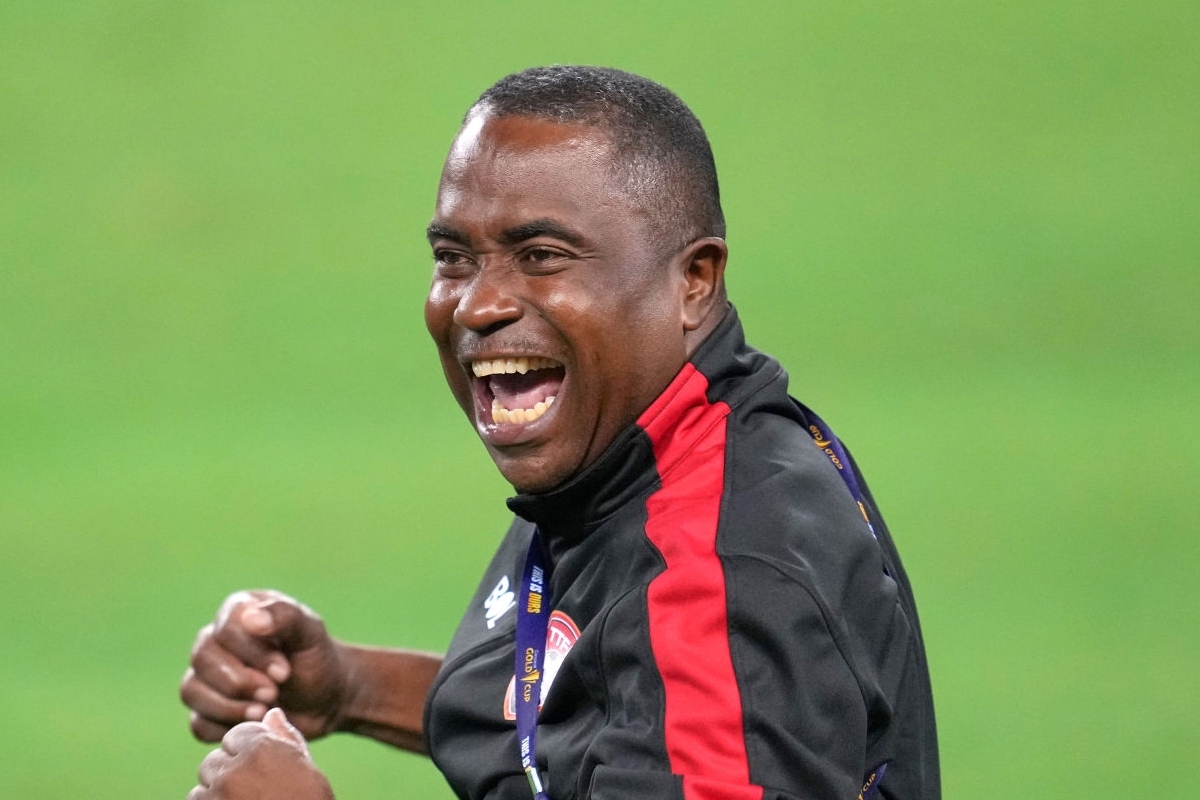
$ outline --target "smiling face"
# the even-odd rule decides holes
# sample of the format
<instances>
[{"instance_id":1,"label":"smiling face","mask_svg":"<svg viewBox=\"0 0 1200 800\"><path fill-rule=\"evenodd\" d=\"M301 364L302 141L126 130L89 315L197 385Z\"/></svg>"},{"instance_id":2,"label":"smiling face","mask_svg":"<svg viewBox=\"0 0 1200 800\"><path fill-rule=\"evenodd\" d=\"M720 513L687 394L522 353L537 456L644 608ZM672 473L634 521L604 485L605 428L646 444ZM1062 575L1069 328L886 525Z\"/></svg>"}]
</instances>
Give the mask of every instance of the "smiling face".
<instances>
[{"instance_id":1,"label":"smiling face","mask_svg":"<svg viewBox=\"0 0 1200 800\"><path fill-rule=\"evenodd\" d=\"M593 462L625 427L632 424L682 367L703 327L697 313L696 243L669 254L651 236L646 213L629 199L613 169L608 138L597 128L527 117L498 117L478 112L470 117L455 141L443 171L429 236L436 267L425 309L426 324L436 344L449 385L504 477L520 492L542 492L559 485ZM708 251L719 250L717 281L724 262L724 242L709 240Z\"/></svg>"}]
</instances>

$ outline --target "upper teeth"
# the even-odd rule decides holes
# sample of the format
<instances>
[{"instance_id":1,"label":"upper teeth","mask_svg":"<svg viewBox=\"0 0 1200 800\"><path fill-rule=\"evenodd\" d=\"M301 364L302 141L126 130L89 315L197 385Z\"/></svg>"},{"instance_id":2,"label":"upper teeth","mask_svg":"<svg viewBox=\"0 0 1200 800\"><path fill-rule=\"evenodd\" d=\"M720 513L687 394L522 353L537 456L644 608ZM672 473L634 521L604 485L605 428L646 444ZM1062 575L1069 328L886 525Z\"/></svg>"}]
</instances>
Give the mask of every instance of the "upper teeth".
<instances>
[{"instance_id":1,"label":"upper teeth","mask_svg":"<svg viewBox=\"0 0 1200 800\"><path fill-rule=\"evenodd\" d=\"M527 357L502 358L472 361L471 366L473 372L476 377L483 377L494 374L504 374L517 373L524 374L529 371L556 367L557 363L550 359L534 356Z\"/></svg>"}]
</instances>

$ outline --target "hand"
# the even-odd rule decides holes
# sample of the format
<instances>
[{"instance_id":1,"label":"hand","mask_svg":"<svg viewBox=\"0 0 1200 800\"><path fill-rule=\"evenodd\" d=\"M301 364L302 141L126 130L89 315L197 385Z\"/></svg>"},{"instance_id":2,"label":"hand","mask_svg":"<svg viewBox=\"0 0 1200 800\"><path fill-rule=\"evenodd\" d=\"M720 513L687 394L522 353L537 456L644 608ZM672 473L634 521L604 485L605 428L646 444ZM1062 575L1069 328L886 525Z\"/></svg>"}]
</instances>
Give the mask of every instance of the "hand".
<instances>
[{"instance_id":1,"label":"hand","mask_svg":"<svg viewBox=\"0 0 1200 800\"><path fill-rule=\"evenodd\" d=\"M192 651L191 665L183 677L180 693L184 703L192 709L191 730L200 741L219 742L238 723L263 719L272 704L282 708L305 737L316 738L335 729L350 683L343 647L329 636L320 617L299 602L274 590L233 593L222 605L214 622L200 630Z\"/></svg>"},{"instance_id":2,"label":"hand","mask_svg":"<svg viewBox=\"0 0 1200 800\"><path fill-rule=\"evenodd\" d=\"M248 722L237 725L224 736L221 747L208 755L201 764L199 771L199 784L187 795L189 800L333 800L334 796L327 780L312 762L305 739L299 731L289 723L283 712L276 708L268 711L262 722Z\"/></svg>"}]
</instances>

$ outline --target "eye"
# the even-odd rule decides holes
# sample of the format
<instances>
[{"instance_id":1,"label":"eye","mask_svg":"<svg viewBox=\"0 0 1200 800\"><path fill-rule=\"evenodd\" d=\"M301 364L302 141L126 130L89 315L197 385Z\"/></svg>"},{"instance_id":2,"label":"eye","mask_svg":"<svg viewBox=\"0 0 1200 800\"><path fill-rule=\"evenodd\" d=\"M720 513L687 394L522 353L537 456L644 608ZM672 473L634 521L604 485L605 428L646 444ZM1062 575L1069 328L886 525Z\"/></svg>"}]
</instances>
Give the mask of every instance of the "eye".
<instances>
[{"instance_id":1,"label":"eye","mask_svg":"<svg viewBox=\"0 0 1200 800\"><path fill-rule=\"evenodd\" d=\"M532 246L520 252L520 259L528 271L543 274L554 272L565 267L567 262L571 258L568 254L556 249L544 246Z\"/></svg>"},{"instance_id":2,"label":"eye","mask_svg":"<svg viewBox=\"0 0 1200 800\"><path fill-rule=\"evenodd\" d=\"M452 278L465 277L473 269L474 261L470 256L462 251L442 248L434 248L433 255L437 274L442 277Z\"/></svg>"}]
</instances>

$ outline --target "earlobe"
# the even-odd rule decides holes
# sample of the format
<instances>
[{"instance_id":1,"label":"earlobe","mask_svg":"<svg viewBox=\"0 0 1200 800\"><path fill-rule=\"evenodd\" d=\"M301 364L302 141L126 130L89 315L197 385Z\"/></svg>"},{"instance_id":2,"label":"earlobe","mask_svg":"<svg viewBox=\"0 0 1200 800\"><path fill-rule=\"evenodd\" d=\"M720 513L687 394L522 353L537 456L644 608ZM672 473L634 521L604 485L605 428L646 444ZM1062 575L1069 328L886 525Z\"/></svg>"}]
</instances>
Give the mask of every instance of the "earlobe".
<instances>
[{"instance_id":1,"label":"earlobe","mask_svg":"<svg viewBox=\"0 0 1200 800\"><path fill-rule=\"evenodd\" d=\"M691 243L680 253L683 268L682 324L685 331L690 332L702 329L714 310L723 310L725 297L723 277L729 250L724 240L717 237L705 237ZM716 313L718 319L722 314Z\"/></svg>"}]
</instances>

